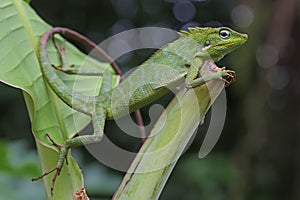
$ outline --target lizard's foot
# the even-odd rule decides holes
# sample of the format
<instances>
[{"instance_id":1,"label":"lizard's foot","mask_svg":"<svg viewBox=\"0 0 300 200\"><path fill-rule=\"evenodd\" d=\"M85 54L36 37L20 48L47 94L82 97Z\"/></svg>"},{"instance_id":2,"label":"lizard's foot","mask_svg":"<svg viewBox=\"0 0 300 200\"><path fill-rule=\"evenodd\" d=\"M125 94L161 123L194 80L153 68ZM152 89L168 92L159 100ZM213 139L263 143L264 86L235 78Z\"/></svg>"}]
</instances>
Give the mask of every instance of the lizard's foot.
<instances>
[{"instance_id":1,"label":"lizard's foot","mask_svg":"<svg viewBox=\"0 0 300 200\"><path fill-rule=\"evenodd\" d=\"M51 64L52 67L57 70L67 74L78 74L78 68L75 68L75 65L73 64L68 67L57 66L53 64Z\"/></svg>"},{"instance_id":2,"label":"lizard's foot","mask_svg":"<svg viewBox=\"0 0 300 200\"><path fill-rule=\"evenodd\" d=\"M61 45L61 47L59 47L58 43L56 41L55 34L54 36L53 34L52 39L54 46L59 53L62 59L63 58L64 58L66 53L65 42L65 41L64 39Z\"/></svg>"},{"instance_id":3,"label":"lizard's foot","mask_svg":"<svg viewBox=\"0 0 300 200\"><path fill-rule=\"evenodd\" d=\"M58 53L61 61L62 66L57 67L59 66L52 65L55 69L61 71L65 73L71 74L75 74L78 70L74 70L73 68L74 66L73 64L69 65L66 56L66 51L65 44L66 40L63 40L63 41L60 48L59 46L54 35L53 35L52 39L54 46Z\"/></svg>"},{"instance_id":4,"label":"lizard's foot","mask_svg":"<svg viewBox=\"0 0 300 200\"><path fill-rule=\"evenodd\" d=\"M59 176L59 175L61 171L62 166L58 166L58 165L51 170L42 174L41 176L34 178L32 178L32 181L37 181L48 175L54 171L56 171L56 172L52 180L51 189L51 196L53 196L53 192L55 183L57 176Z\"/></svg>"},{"instance_id":5,"label":"lizard's foot","mask_svg":"<svg viewBox=\"0 0 300 200\"><path fill-rule=\"evenodd\" d=\"M225 70L225 67L224 67L220 69L222 70L220 71L224 72L224 76L223 74L222 78L225 83L225 87L231 86L230 85L234 82L235 82L236 78L236 74L235 71L229 70Z\"/></svg>"},{"instance_id":6,"label":"lizard's foot","mask_svg":"<svg viewBox=\"0 0 300 200\"><path fill-rule=\"evenodd\" d=\"M57 163L55 167L52 169L44 173L40 176L35 178L32 178L32 181L37 181L41 179L55 171L54 177L52 178L51 191L51 196L53 196L53 193L55 182L57 178L60 174L62 168L65 160L66 160L66 164L68 164L68 158L67 160L68 153L68 149L70 148L66 148L64 145L58 144L52 139L48 133L46 135L54 146L58 147L60 149L59 158Z\"/></svg>"},{"instance_id":7,"label":"lizard's foot","mask_svg":"<svg viewBox=\"0 0 300 200\"><path fill-rule=\"evenodd\" d=\"M215 72L220 73L220 75L222 79L225 83L225 87L227 87L231 85L236 79L236 73L234 71L230 70L226 70L226 67L225 66L221 67L221 68L216 65L211 61L206 61L208 64L208 66L211 72Z\"/></svg>"}]
</instances>

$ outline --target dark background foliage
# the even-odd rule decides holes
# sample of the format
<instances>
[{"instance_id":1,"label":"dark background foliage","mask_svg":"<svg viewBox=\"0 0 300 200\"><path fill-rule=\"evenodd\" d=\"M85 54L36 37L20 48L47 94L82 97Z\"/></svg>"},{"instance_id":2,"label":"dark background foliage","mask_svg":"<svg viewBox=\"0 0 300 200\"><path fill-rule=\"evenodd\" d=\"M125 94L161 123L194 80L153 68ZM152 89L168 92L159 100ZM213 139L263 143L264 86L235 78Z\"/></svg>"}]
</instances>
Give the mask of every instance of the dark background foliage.
<instances>
[{"instance_id":1,"label":"dark background foliage","mask_svg":"<svg viewBox=\"0 0 300 200\"><path fill-rule=\"evenodd\" d=\"M228 56L218 64L227 66L237 72L237 81L230 87L226 89L228 102L226 123L220 139L211 153L201 160L197 155L208 121L200 128L193 144L180 160L159 199L210 199L300 199L300 110L299 106L300 90L300 67L298 63L300 26L300 2L296 0L235 0L111 0L51 0L32 0L31 5L42 18L53 26L65 26L80 32L98 43L110 36L122 31L138 27L155 26L170 28L176 30L185 29L190 26L219 26L224 25L249 34L249 41L237 51ZM0 194L12 199L21 194L23 199L44 198L41 183L30 183L30 177L38 173L39 166L22 92L0 83L0 131L1 141L0 150L1 154L0 169ZM82 148L73 151L85 174L85 180L89 195L94 199L104 199L110 197L121 180L122 174L102 165L94 159ZM109 123L106 130L116 142L128 148L132 147L136 150L140 143L119 133L113 123ZM148 57L151 51L133 53L125 58L118 61L124 72ZM165 106L171 97L166 97L161 101ZM142 110L147 121L147 108Z\"/></svg>"}]
</instances>

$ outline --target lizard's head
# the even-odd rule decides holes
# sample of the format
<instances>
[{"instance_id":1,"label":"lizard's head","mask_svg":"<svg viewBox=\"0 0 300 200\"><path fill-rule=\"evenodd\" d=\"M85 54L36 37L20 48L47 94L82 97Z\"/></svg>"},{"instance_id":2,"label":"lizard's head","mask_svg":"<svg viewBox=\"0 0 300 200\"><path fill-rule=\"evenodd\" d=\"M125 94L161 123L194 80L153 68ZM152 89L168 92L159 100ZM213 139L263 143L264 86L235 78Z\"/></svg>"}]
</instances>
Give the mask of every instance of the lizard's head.
<instances>
[{"instance_id":1,"label":"lizard's head","mask_svg":"<svg viewBox=\"0 0 300 200\"><path fill-rule=\"evenodd\" d=\"M203 28L195 27L197 28L189 28L189 32L184 31L180 32L185 36L190 37L198 43L200 47L199 51L199 55L209 55L214 61L218 61L224 57L226 55L240 46L245 42L247 41L248 37L248 35L239 33L229 28L225 27L213 28L209 27Z\"/></svg>"}]
</instances>

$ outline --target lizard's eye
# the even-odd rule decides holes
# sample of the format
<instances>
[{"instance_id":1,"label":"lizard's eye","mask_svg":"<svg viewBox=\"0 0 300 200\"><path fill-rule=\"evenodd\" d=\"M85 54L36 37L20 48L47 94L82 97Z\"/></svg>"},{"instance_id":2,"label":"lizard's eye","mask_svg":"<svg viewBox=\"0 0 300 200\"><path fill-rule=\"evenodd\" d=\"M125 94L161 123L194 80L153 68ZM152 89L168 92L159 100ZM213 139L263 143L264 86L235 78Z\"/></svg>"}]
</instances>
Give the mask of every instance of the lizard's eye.
<instances>
[{"instance_id":1,"label":"lizard's eye","mask_svg":"<svg viewBox=\"0 0 300 200\"><path fill-rule=\"evenodd\" d=\"M221 29L219 33L219 36L223 39L228 39L230 36L230 31L226 29Z\"/></svg>"}]
</instances>

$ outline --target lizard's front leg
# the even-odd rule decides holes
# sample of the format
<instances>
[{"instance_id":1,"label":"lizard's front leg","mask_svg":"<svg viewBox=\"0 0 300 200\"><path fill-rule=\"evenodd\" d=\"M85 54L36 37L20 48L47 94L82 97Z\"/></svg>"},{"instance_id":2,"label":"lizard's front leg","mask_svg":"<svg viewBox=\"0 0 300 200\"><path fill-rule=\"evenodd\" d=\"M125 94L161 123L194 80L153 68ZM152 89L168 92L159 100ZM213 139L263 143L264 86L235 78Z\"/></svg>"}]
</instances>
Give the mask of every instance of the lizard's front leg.
<instances>
[{"instance_id":1,"label":"lizard's front leg","mask_svg":"<svg viewBox=\"0 0 300 200\"><path fill-rule=\"evenodd\" d=\"M192 88L191 84L192 84L193 81L197 78L199 73L199 69L202 67L203 63L203 61L201 57L195 57L189 65L190 67L186 76L185 80L185 84L186 88Z\"/></svg>"},{"instance_id":2,"label":"lizard's front leg","mask_svg":"<svg viewBox=\"0 0 300 200\"><path fill-rule=\"evenodd\" d=\"M201 85L211 80L218 79L223 79L224 82L226 87L230 85L231 83L235 81L235 76L236 78L235 72L231 70L226 70L225 67L221 68L218 68L213 62L209 60L203 61L201 57L195 57L192 63L185 80L185 84L186 88L193 88ZM207 67L209 67L212 72L212 73L207 74L202 76L203 77L198 77L199 75L199 71L203 66L204 65L210 65Z\"/></svg>"},{"instance_id":3,"label":"lizard's front leg","mask_svg":"<svg viewBox=\"0 0 300 200\"><path fill-rule=\"evenodd\" d=\"M188 85L185 86L188 88L193 88L204 84L209 81L216 79L222 79L225 83L225 85L226 87L230 85L235 79L235 72L231 70L227 70L223 69L225 70L220 70L216 72L200 77L195 79L191 81L190 81Z\"/></svg>"}]
</instances>

